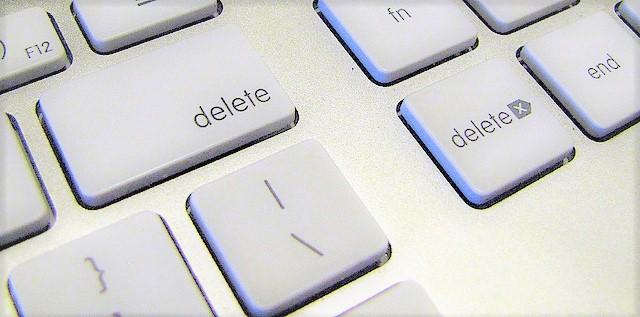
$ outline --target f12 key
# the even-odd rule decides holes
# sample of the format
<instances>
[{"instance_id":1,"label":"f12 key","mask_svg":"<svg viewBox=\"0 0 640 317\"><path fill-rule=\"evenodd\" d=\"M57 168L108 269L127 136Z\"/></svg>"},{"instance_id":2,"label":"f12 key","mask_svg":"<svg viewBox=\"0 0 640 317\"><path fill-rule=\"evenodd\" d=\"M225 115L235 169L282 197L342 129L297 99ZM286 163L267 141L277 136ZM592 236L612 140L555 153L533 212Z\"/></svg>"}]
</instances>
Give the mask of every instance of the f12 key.
<instances>
[{"instance_id":1,"label":"f12 key","mask_svg":"<svg viewBox=\"0 0 640 317\"><path fill-rule=\"evenodd\" d=\"M55 25L53 18L43 8L33 7L0 18L0 93L2 93L64 70L72 64L70 58Z\"/></svg>"}]
</instances>

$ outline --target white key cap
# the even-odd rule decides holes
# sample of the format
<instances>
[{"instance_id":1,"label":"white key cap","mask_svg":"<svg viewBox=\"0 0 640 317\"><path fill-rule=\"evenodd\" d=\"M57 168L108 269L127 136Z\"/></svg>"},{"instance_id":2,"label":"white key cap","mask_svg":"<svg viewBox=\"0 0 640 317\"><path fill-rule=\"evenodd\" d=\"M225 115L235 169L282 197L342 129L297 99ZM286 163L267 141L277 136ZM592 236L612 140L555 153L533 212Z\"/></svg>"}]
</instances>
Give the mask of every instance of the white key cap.
<instances>
[{"instance_id":1,"label":"white key cap","mask_svg":"<svg viewBox=\"0 0 640 317\"><path fill-rule=\"evenodd\" d=\"M21 144L19 137L13 129L9 120L4 113L0 113L0 244L0 248L14 243L21 239L38 233L45 230L52 220L52 215L47 201L28 157Z\"/></svg>"},{"instance_id":2,"label":"white key cap","mask_svg":"<svg viewBox=\"0 0 640 317\"><path fill-rule=\"evenodd\" d=\"M40 8L35 7L5 16L0 18L0 92L8 90L37 79L65 69L71 64L64 46L47 12Z\"/></svg>"},{"instance_id":3,"label":"white key cap","mask_svg":"<svg viewBox=\"0 0 640 317\"><path fill-rule=\"evenodd\" d=\"M212 312L199 289L160 217L153 212L142 212L50 251L17 266L10 274L9 285L14 302L21 316L211 316Z\"/></svg>"},{"instance_id":4,"label":"white key cap","mask_svg":"<svg viewBox=\"0 0 640 317\"><path fill-rule=\"evenodd\" d=\"M628 124L637 120L640 115L640 100L638 71L640 67L640 39L619 20L603 12L600 12L524 45L520 56L523 61L563 105L588 135L597 140L604 140Z\"/></svg>"},{"instance_id":5,"label":"white key cap","mask_svg":"<svg viewBox=\"0 0 640 317\"><path fill-rule=\"evenodd\" d=\"M624 0L618 8L618 11L621 16L636 32L640 34L640 0Z\"/></svg>"},{"instance_id":6,"label":"white key cap","mask_svg":"<svg viewBox=\"0 0 640 317\"><path fill-rule=\"evenodd\" d=\"M467 0L467 2L495 32L502 34L509 33L517 29L569 6L577 2L577 0L518 0L514 1L496 0Z\"/></svg>"},{"instance_id":7,"label":"white key cap","mask_svg":"<svg viewBox=\"0 0 640 317\"><path fill-rule=\"evenodd\" d=\"M198 21L217 15L218 11L218 0L213 0L73 0L73 10L93 49L100 53L109 53L133 44Z\"/></svg>"},{"instance_id":8,"label":"white key cap","mask_svg":"<svg viewBox=\"0 0 640 317\"><path fill-rule=\"evenodd\" d=\"M501 199L502 195L561 163L572 156L573 150L572 142L567 133L546 108L553 106L549 99L541 99L529 89L525 81L526 73L517 63L502 59L493 59L426 88L406 98L401 104L400 114L425 145L472 206L483 208Z\"/></svg>"},{"instance_id":9,"label":"white key cap","mask_svg":"<svg viewBox=\"0 0 640 317\"><path fill-rule=\"evenodd\" d=\"M473 46L477 39L477 30L465 15L457 8L457 4L452 0L428 1L402 0L392 1L369 1L319 0L317 7L363 65L374 80L382 84L389 84L435 63L464 51Z\"/></svg>"},{"instance_id":10,"label":"white key cap","mask_svg":"<svg viewBox=\"0 0 640 317\"><path fill-rule=\"evenodd\" d=\"M295 120L295 109L288 97L269 70L236 27L225 26L66 84L44 94L40 100L41 116L82 203L94 208L99 207L212 158L291 127Z\"/></svg>"},{"instance_id":11,"label":"white key cap","mask_svg":"<svg viewBox=\"0 0 640 317\"><path fill-rule=\"evenodd\" d=\"M389 245L386 237L323 148L315 141L307 141L291 147L199 189L192 194L188 202L193 217L239 298L250 315L265 316L275 315L298 308L310 299L348 277L386 262Z\"/></svg>"},{"instance_id":12,"label":"white key cap","mask_svg":"<svg viewBox=\"0 0 640 317\"><path fill-rule=\"evenodd\" d=\"M364 317L375 316L440 316L440 314L433 304L425 291L417 282L411 281L398 282L362 303L340 315L340 317L355 317L360 316Z\"/></svg>"}]
</instances>

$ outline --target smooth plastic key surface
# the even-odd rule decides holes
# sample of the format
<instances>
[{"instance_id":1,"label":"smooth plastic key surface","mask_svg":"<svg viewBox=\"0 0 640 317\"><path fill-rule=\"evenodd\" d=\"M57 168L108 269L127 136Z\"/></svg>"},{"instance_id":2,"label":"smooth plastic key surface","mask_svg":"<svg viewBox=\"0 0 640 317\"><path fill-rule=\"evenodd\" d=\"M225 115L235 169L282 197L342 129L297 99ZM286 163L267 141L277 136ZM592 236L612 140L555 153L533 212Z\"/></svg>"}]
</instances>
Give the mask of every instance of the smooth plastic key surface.
<instances>
[{"instance_id":1,"label":"smooth plastic key surface","mask_svg":"<svg viewBox=\"0 0 640 317\"><path fill-rule=\"evenodd\" d=\"M432 317L441 316L429 297L421 285L414 281L404 281L395 284L340 315L339 317L357 317L380 316L413 316Z\"/></svg>"},{"instance_id":2,"label":"smooth plastic key surface","mask_svg":"<svg viewBox=\"0 0 640 317\"><path fill-rule=\"evenodd\" d=\"M65 69L71 64L65 48L47 12L41 8L33 7L0 18L0 92L11 89L40 78Z\"/></svg>"},{"instance_id":3,"label":"smooth plastic key surface","mask_svg":"<svg viewBox=\"0 0 640 317\"><path fill-rule=\"evenodd\" d=\"M620 5L618 9L619 13L624 20L634 29L636 33L640 34L640 0L624 0Z\"/></svg>"},{"instance_id":4,"label":"smooth plastic key surface","mask_svg":"<svg viewBox=\"0 0 640 317\"><path fill-rule=\"evenodd\" d=\"M496 58L436 83L409 96L401 104L400 115L424 144L467 200L475 207L485 207L501 198L509 191L571 158L573 151L573 143L567 132L551 114L547 108L554 106L549 98L540 98L526 85L526 73L515 60ZM487 74L491 74L491 80L486 80Z\"/></svg>"},{"instance_id":5,"label":"smooth plastic key surface","mask_svg":"<svg viewBox=\"0 0 640 317\"><path fill-rule=\"evenodd\" d=\"M58 153L80 202L91 208L98 208L189 168L242 146L290 128L295 124L296 111L292 103L271 72L253 49L236 26L224 26L166 47L65 84L44 93L39 102L42 120Z\"/></svg>"},{"instance_id":6,"label":"smooth plastic key surface","mask_svg":"<svg viewBox=\"0 0 640 317\"><path fill-rule=\"evenodd\" d=\"M382 264L388 259L389 243L381 229L320 144L315 141L305 141L284 150L196 190L188 201L192 216L238 297L250 315L271 316L290 311L343 280Z\"/></svg>"},{"instance_id":7,"label":"smooth plastic key surface","mask_svg":"<svg viewBox=\"0 0 640 317\"><path fill-rule=\"evenodd\" d=\"M79 23L93 49L101 53L109 53L136 43L202 20L218 14L218 0L74 0L72 7Z\"/></svg>"},{"instance_id":8,"label":"smooth plastic key surface","mask_svg":"<svg viewBox=\"0 0 640 317\"><path fill-rule=\"evenodd\" d=\"M9 285L16 308L22 316L142 316L212 316L212 312L160 217L152 212L142 212L66 244L18 265L10 274Z\"/></svg>"},{"instance_id":9,"label":"smooth plastic key surface","mask_svg":"<svg viewBox=\"0 0 640 317\"><path fill-rule=\"evenodd\" d=\"M53 219L48 202L29 158L18 135L14 130L9 119L4 113L0 113L0 248L14 243L25 237L41 232L47 228Z\"/></svg>"},{"instance_id":10,"label":"smooth plastic key surface","mask_svg":"<svg viewBox=\"0 0 640 317\"><path fill-rule=\"evenodd\" d=\"M577 0L518 0L514 1L502 0L466 0L480 15L494 31L503 34L516 30L518 28L533 22L543 17L558 11L572 4L577 2Z\"/></svg>"},{"instance_id":11,"label":"smooth plastic key surface","mask_svg":"<svg viewBox=\"0 0 640 317\"><path fill-rule=\"evenodd\" d=\"M472 47L477 39L477 30L468 18L459 9L456 2L451 0L429 1L402 0L389 2L356 0L352 1L336 0L320 0L317 7L320 11L375 81L385 84L391 83L424 68L460 53Z\"/></svg>"},{"instance_id":12,"label":"smooth plastic key surface","mask_svg":"<svg viewBox=\"0 0 640 317\"><path fill-rule=\"evenodd\" d=\"M599 12L528 43L523 48L520 55L523 61L561 103L587 135L598 140L603 140L615 134L618 130L635 121L640 117L639 68L640 70L640 39L617 18L604 12Z\"/></svg>"}]
</instances>

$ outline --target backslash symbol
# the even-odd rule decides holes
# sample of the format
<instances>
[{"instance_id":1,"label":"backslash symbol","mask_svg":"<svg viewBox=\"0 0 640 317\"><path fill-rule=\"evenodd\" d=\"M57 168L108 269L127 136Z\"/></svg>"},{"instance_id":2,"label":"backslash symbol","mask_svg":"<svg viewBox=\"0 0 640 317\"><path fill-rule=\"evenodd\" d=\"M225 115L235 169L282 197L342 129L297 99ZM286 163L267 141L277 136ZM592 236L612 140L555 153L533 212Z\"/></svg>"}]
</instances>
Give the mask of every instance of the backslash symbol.
<instances>
[{"instance_id":1,"label":"backslash symbol","mask_svg":"<svg viewBox=\"0 0 640 317\"><path fill-rule=\"evenodd\" d=\"M518 100L514 101L508 105L508 107L511 111L518 119L522 119L532 113L532 107L531 103L520 99L516 99Z\"/></svg>"}]
</instances>

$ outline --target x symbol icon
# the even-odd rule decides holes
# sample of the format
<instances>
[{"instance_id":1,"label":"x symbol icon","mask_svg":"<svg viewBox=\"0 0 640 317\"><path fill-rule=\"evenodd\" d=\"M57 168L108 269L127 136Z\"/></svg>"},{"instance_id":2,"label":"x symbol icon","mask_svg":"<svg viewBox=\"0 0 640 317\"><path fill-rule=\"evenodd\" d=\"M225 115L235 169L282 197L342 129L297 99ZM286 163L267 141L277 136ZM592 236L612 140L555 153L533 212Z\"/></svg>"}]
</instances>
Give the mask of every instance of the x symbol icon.
<instances>
[{"instance_id":1,"label":"x symbol icon","mask_svg":"<svg viewBox=\"0 0 640 317\"><path fill-rule=\"evenodd\" d=\"M521 119L531 114L532 108L530 103L526 101L519 99L509 104L508 107L512 112L518 119Z\"/></svg>"},{"instance_id":2,"label":"x symbol icon","mask_svg":"<svg viewBox=\"0 0 640 317\"><path fill-rule=\"evenodd\" d=\"M519 105L514 105L513 108L518 111L518 114L522 114L528 112L526 109L525 110L521 104L517 104Z\"/></svg>"}]
</instances>

